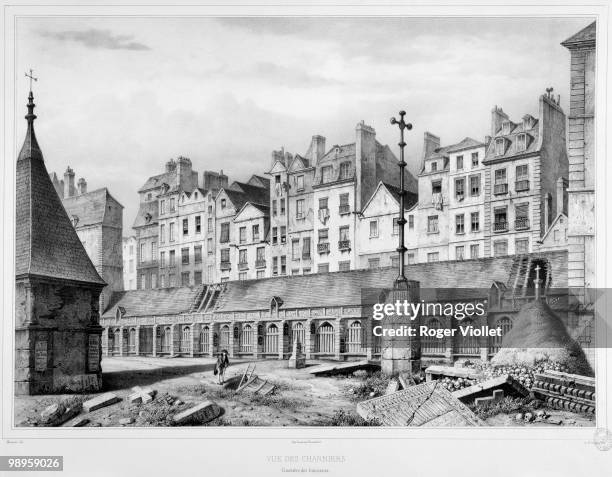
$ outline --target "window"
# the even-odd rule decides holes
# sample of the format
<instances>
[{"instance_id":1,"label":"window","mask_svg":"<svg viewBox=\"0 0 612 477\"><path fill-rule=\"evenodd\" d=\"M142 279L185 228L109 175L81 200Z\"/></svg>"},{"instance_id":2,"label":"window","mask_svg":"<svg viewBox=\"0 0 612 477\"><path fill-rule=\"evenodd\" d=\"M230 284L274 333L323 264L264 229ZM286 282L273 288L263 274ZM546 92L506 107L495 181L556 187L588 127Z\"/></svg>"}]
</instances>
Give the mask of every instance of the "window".
<instances>
[{"instance_id":1,"label":"window","mask_svg":"<svg viewBox=\"0 0 612 477\"><path fill-rule=\"evenodd\" d=\"M246 227L244 226L239 228L239 243L246 243L247 239L246 234Z\"/></svg>"},{"instance_id":2,"label":"window","mask_svg":"<svg viewBox=\"0 0 612 477\"><path fill-rule=\"evenodd\" d=\"M332 166L323 166L321 170L322 183L332 182L332 173L333 171Z\"/></svg>"},{"instance_id":3,"label":"window","mask_svg":"<svg viewBox=\"0 0 612 477\"><path fill-rule=\"evenodd\" d=\"M406 263L409 264L414 264L415 262L415 253L410 252L412 253L406 253ZM398 266L398 264L395 265Z\"/></svg>"},{"instance_id":4,"label":"window","mask_svg":"<svg viewBox=\"0 0 612 477\"><path fill-rule=\"evenodd\" d=\"M197 263L201 263L202 261L202 246L200 245L196 245L198 246L194 246L194 262Z\"/></svg>"},{"instance_id":5,"label":"window","mask_svg":"<svg viewBox=\"0 0 612 477\"><path fill-rule=\"evenodd\" d=\"M141 243L140 246L140 261L141 263L145 261L145 257L146 245L145 243Z\"/></svg>"},{"instance_id":6,"label":"window","mask_svg":"<svg viewBox=\"0 0 612 477\"><path fill-rule=\"evenodd\" d=\"M472 167L477 167L479 164L479 157L478 152L473 152L471 155L471 161Z\"/></svg>"},{"instance_id":7,"label":"window","mask_svg":"<svg viewBox=\"0 0 612 477\"><path fill-rule=\"evenodd\" d=\"M280 262L281 266L280 273L282 275L286 275L286 256L284 255L280 257Z\"/></svg>"},{"instance_id":8,"label":"window","mask_svg":"<svg viewBox=\"0 0 612 477\"><path fill-rule=\"evenodd\" d=\"M286 243L286 226L281 226L280 229L280 242L282 243Z\"/></svg>"},{"instance_id":9,"label":"window","mask_svg":"<svg viewBox=\"0 0 612 477\"><path fill-rule=\"evenodd\" d=\"M163 250L160 254L160 267L165 267L166 265L166 254Z\"/></svg>"},{"instance_id":10,"label":"window","mask_svg":"<svg viewBox=\"0 0 612 477\"><path fill-rule=\"evenodd\" d=\"M398 235L399 233L399 225L398 221L399 219L398 217L394 217L393 220L393 227L392 234L394 235Z\"/></svg>"},{"instance_id":11,"label":"window","mask_svg":"<svg viewBox=\"0 0 612 477\"><path fill-rule=\"evenodd\" d=\"M302 257L304 259L310 259L311 255L311 238L309 237L305 237L303 238Z\"/></svg>"},{"instance_id":12,"label":"window","mask_svg":"<svg viewBox=\"0 0 612 477\"><path fill-rule=\"evenodd\" d=\"M517 135L517 151L522 152L526 150L527 148L527 135L524 133L522 133Z\"/></svg>"},{"instance_id":13,"label":"window","mask_svg":"<svg viewBox=\"0 0 612 477\"><path fill-rule=\"evenodd\" d=\"M221 226L220 237L220 241L221 243L225 243L229 242L230 238L230 224L228 223L222 223Z\"/></svg>"},{"instance_id":14,"label":"window","mask_svg":"<svg viewBox=\"0 0 612 477\"><path fill-rule=\"evenodd\" d=\"M479 196L480 192L480 175L473 175L475 176L470 176L470 192L471 196Z\"/></svg>"},{"instance_id":15,"label":"window","mask_svg":"<svg viewBox=\"0 0 612 477\"><path fill-rule=\"evenodd\" d=\"M256 250L256 266L265 266L265 247L258 247Z\"/></svg>"},{"instance_id":16,"label":"window","mask_svg":"<svg viewBox=\"0 0 612 477\"><path fill-rule=\"evenodd\" d=\"M161 200L160 203L160 215L162 215L166 213L166 204L165 200Z\"/></svg>"},{"instance_id":17,"label":"window","mask_svg":"<svg viewBox=\"0 0 612 477\"><path fill-rule=\"evenodd\" d=\"M429 216L428 219L428 225L427 232L430 233L437 233L439 232L438 227L438 216L436 215L434 216Z\"/></svg>"},{"instance_id":18,"label":"window","mask_svg":"<svg viewBox=\"0 0 612 477\"><path fill-rule=\"evenodd\" d=\"M471 215L471 232L479 232L480 229L479 224L479 212L472 212Z\"/></svg>"},{"instance_id":19,"label":"window","mask_svg":"<svg viewBox=\"0 0 612 477\"><path fill-rule=\"evenodd\" d=\"M265 278L265 270L258 270L256 276L257 279L261 279Z\"/></svg>"},{"instance_id":20,"label":"window","mask_svg":"<svg viewBox=\"0 0 612 477\"><path fill-rule=\"evenodd\" d=\"M307 267L304 267L302 271L303 275L310 274L311 272L311 268Z\"/></svg>"},{"instance_id":21,"label":"window","mask_svg":"<svg viewBox=\"0 0 612 477\"><path fill-rule=\"evenodd\" d=\"M194 285L201 285L202 283L202 272L200 271L195 271L194 274Z\"/></svg>"},{"instance_id":22,"label":"window","mask_svg":"<svg viewBox=\"0 0 612 477\"><path fill-rule=\"evenodd\" d=\"M321 243L326 242L328 241L329 233L328 229L319 229L318 232L318 242Z\"/></svg>"},{"instance_id":23,"label":"window","mask_svg":"<svg viewBox=\"0 0 612 477\"><path fill-rule=\"evenodd\" d=\"M201 216L196 216L195 219L195 230L196 234L200 234L201 232Z\"/></svg>"},{"instance_id":24,"label":"window","mask_svg":"<svg viewBox=\"0 0 612 477\"><path fill-rule=\"evenodd\" d=\"M525 165L520 165L516 166L516 179L515 188L517 192L525 191L529 190L529 183L528 176L529 178L528 169L528 164L523 164Z\"/></svg>"},{"instance_id":25,"label":"window","mask_svg":"<svg viewBox=\"0 0 612 477\"><path fill-rule=\"evenodd\" d=\"M494 208L494 231L497 232L503 231L507 231L508 227L507 218L507 208L505 207Z\"/></svg>"},{"instance_id":26,"label":"window","mask_svg":"<svg viewBox=\"0 0 612 477\"><path fill-rule=\"evenodd\" d=\"M323 264L318 264L317 268L317 272L320 273L328 273L329 271L329 264L327 263L321 263Z\"/></svg>"},{"instance_id":27,"label":"window","mask_svg":"<svg viewBox=\"0 0 612 477\"><path fill-rule=\"evenodd\" d=\"M243 250L239 250L239 264L240 264L244 265L248 263L247 253L247 249L241 249Z\"/></svg>"},{"instance_id":28,"label":"window","mask_svg":"<svg viewBox=\"0 0 612 477\"><path fill-rule=\"evenodd\" d=\"M458 170L463 169L463 157L462 155L456 157L456 167Z\"/></svg>"},{"instance_id":29,"label":"window","mask_svg":"<svg viewBox=\"0 0 612 477\"><path fill-rule=\"evenodd\" d=\"M272 244L274 245L278 243L278 231L277 227L272 227Z\"/></svg>"},{"instance_id":30,"label":"window","mask_svg":"<svg viewBox=\"0 0 612 477\"><path fill-rule=\"evenodd\" d=\"M524 238L522 239L516 239L515 244L515 253L518 254L522 254L529 253L529 240L528 238Z\"/></svg>"},{"instance_id":31,"label":"window","mask_svg":"<svg viewBox=\"0 0 612 477\"><path fill-rule=\"evenodd\" d=\"M208 238L207 241L207 253L208 255L212 255L214 251L213 248L213 243L212 238Z\"/></svg>"},{"instance_id":32,"label":"window","mask_svg":"<svg viewBox=\"0 0 612 477\"><path fill-rule=\"evenodd\" d=\"M247 279L247 273L245 272L240 272L238 276L238 279L241 281L243 281Z\"/></svg>"},{"instance_id":33,"label":"window","mask_svg":"<svg viewBox=\"0 0 612 477\"><path fill-rule=\"evenodd\" d=\"M370 258L372 259L368 259L368 268L373 269L380 268L380 258Z\"/></svg>"},{"instance_id":34,"label":"window","mask_svg":"<svg viewBox=\"0 0 612 477\"><path fill-rule=\"evenodd\" d=\"M161 288L165 288L166 283L165 282L165 275L160 275L160 286ZM132 287L132 282L130 279L130 290Z\"/></svg>"},{"instance_id":35,"label":"window","mask_svg":"<svg viewBox=\"0 0 612 477\"><path fill-rule=\"evenodd\" d=\"M303 218L304 216L304 199L300 199L296 201L296 218L299 219Z\"/></svg>"},{"instance_id":36,"label":"window","mask_svg":"<svg viewBox=\"0 0 612 477\"><path fill-rule=\"evenodd\" d=\"M168 285L169 287L173 287L176 286L176 280L174 272L168 275Z\"/></svg>"},{"instance_id":37,"label":"window","mask_svg":"<svg viewBox=\"0 0 612 477\"><path fill-rule=\"evenodd\" d=\"M427 261L430 262L438 262L439 260L439 252L430 252L428 253L427 254Z\"/></svg>"},{"instance_id":38,"label":"window","mask_svg":"<svg viewBox=\"0 0 612 477\"><path fill-rule=\"evenodd\" d=\"M222 210L225 209L227 204L226 199L221 199L221 208Z\"/></svg>"},{"instance_id":39,"label":"window","mask_svg":"<svg viewBox=\"0 0 612 477\"><path fill-rule=\"evenodd\" d=\"M175 266L175 252L176 251L173 250L169 251L169 266Z\"/></svg>"},{"instance_id":40,"label":"window","mask_svg":"<svg viewBox=\"0 0 612 477\"><path fill-rule=\"evenodd\" d=\"M280 201L280 215L283 216L285 215L286 209L286 202L285 198L281 198Z\"/></svg>"},{"instance_id":41,"label":"window","mask_svg":"<svg viewBox=\"0 0 612 477\"><path fill-rule=\"evenodd\" d=\"M378 220L371 220L369 223L369 234L370 238L377 237L378 237Z\"/></svg>"},{"instance_id":42,"label":"window","mask_svg":"<svg viewBox=\"0 0 612 477\"><path fill-rule=\"evenodd\" d=\"M408 226L410 230L414 229L414 217L413 215L409 215L408 218Z\"/></svg>"},{"instance_id":43,"label":"window","mask_svg":"<svg viewBox=\"0 0 612 477\"><path fill-rule=\"evenodd\" d=\"M275 175L275 184L280 184L281 182L281 175Z\"/></svg>"},{"instance_id":44,"label":"window","mask_svg":"<svg viewBox=\"0 0 612 477\"><path fill-rule=\"evenodd\" d=\"M503 169L496 169L495 173L494 194L508 194L508 188L506 170L505 168Z\"/></svg>"},{"instance_id":45,"label":"window","mask_svg":"<svg viewBox=\"0 0 612 477\"><path fill-rule=\"evenodd\" d=\"M140 279L140 289L143 289L143 291L146 287L146 276L145 274L141 274Z\"/></svg>"},{"instance_id":46,"label":"window","mask_svg":"<svg viewBox=\"0 0 612 477\"><path fill-rule=\"evenodd\" d=\"M326 197L324 198L319 198L319 209L327 209L328 207L328 198Z\"/></svg>"},{"instance_id":47,"label":"window","mask_svg":"<svg viewBox=\"0 0 612 477\"><path fill-rule=\"evenodd\" d=\"M465 189L465 180L464 178L460 178L455 180L455 192L456 198L461 201L464 197Z\"/></svg>"},{"instance_id":48,"label":"window","mask_svg":"<svg viewBox=\"0 0 612 477\"><path fill-rule=\"evenodd\" d=\"M213 220L212 218L208 218L207 221L207 231L208 233L212 233L213 231Z\"/></svg>"},{"instance_id":49,"label":"window","mask_svg":"<svg viewBox=\"0 0 612 477\"><path fill-rule=\"evenodd\" d=\"M189 248L182 248L181 251L182 264L189 264Z\"/></svg>"},{"instance_id":50,"label":"window","mask_svg":"<svg viewBox=\"0 0 612 477\"><path fill-rule=\"evenodd\" d=\"M183 235L188 235L188 219L183 219L182 223L183 227Z\"/></svg>"},{"instance_id":51,"label":"window","mask_svg":"<svg viewBox=\"0 0 612 477\"><path fill-rule=\"evenodd\" d=\"M230 261L230 250L229 248L225 248L220 250L220 259L221 263L229 263Z\"/></svg>"},{"instance_id":52,"label":"window","mask_svg":"<svg viewBox=\"0 0 612 477\"><path fill-rule=\"evenodd\" d=\"M174 242L175 241L174 228L174 222L173 222L169 224L169 240L170 242Z\"/></svg>"},{"instance_id":53,"label":"window","mask_svg":"<svg viewBox=\"0 0 612 477\"><path fill-rule=\"evenodd\" d=\"M456 234L464 234L465 232L464 214L458 214L460 215L456 215L455 220L456 218Z\"/></svg>"},{"instance_id":54,"label":"window","mask_svg":"<svg viewBox=\"0 0 612 477\"><path fill-rule=\"evenodd\" d=\"M172 198L169 201L169 205L170 213L172 213L176 211L175 200L176 199Z\"/></svg>"},{"instance_id":55,"label":"window","mask_svg":"<svg viewBox=\"0 0 612 477\"><path fill-rule=\"evenodd\" d=\"M340 194L339 199L339 213L342 215L351 213L350 212L349 197L349 193L342 193L344 194Z\"/></svg>"},{"instance_id":56,"label":"window","mask_svg":"<svg viewBox=\"0 0 612 477\"><path fill-rule=\"evenodd\" d=\"M479 256L479 244L474 244L470 245L470 258L478 258Z\"/></svg>"},{"instance_id":57,"label":"window","mask_svg":"<svg viewBox=\"0 0 612 477\"><path fill-rule=\"evenodd\" d=\"M525 230L529 228L529 204L527 203L515 204L515 230Z\"/></svg>"},{"instance_id":58,"label":"window","mask_svg":"<svg viewBox=\"0 0 612 477\"><path fill-rule=\"evenodd\" d=\"M207 209L209 215L212 214L213 210L213 206L211 205L209 205ZM211 197L212 196L209 196L209 202Z\"/></svg>"},{"instance_id":59,"label":"window","mask_svg":"<svg viewBox=\"0 0 612 477\"><path fill-rule=\"evenodd\" d=\"M259 226L260 225L256 224L252 226L252 237L254 242L256 242L260 240L259 231Z\"/></svg>"},{"instance_id":60,"label":"window","mask_svg":"<svg viewBox=\"0 0 612 477\"><path fill-rule=\"evenodd\" d=\"M272 274L274 275L278 275L278 257L273 257L272 262Z\"/></svg>"},{"instance_id":61,"label":"window","mask_svg":"<svg viewBox=\"0 0 612 477\"><path fill-rule=\"evenodd\" d=\"M340 180L347 179L351 178L350 177L350 170L351 166L350 162L344 162L340 164Z\"/></svg>"},{"instance_id":62,"label":"window","mask_svg":"<svg viewBox=\"0 0 612 477\"><path fill-rule=\"evenodd\" d=\"M190 274L189 272L185 272L181 273L181 285L184 287L189 286L189 282Z\"/></svg>"},{"instance_id":63,"label":"window","mask_svg":"<svg viewBox=\"0 0 612 477\"><path fill-rule=\"evenodd\" d=\"M292 260L299 260L300 258L300 254L299 239L295 239L293 240L292 241Z\"/></svg>"},{"instance_id":64,"label":"window","mask_svg":"<svg viewBox=\"0 0 612 477\"><path fill-rule=\"evenodd\" d=\"M296 185L297 191L301 191L304 190L304 176L302 175L300 175L296 177Z\"/></svg>"},{"instance_id":65,"label":"window","mask_svg":"<svg viewBox=\"0 0 612 477\"><path fill-rule=\"evenodd\" d=\"M464 246L457 246L455 250L455 254L456 260L464 260Z\"/></svg>"},{"instance_id":66,"label":"window","mask_svg":"<svg viewBox=\"0 0 612 477\"><path fill-rule=\"evenodd\" d=\"M432 181L432 194L440 194L442 191L442 187L441 189L442 183L441 185L441 180L435 180L437 181Z\"/></svg>"},{"instance_id":67,"label":"window","mask_svg":"<svg viewBox=\"0 0 612 477\"><path fill-rule=\"evenodd\" d=\"M341 261L339 262L338 263L338 270L341 271L349 271L350 269L350 261Z\"/></svg>"},{"instance_id":68,"label":"window","mask_svg":"<svg viewBox=\"0 0 612 477\"><path fill-rule=\"evenodd\" d=\"M435 161L431 163L431 167L430 168L431 172L433 172L437 171L437 161Z\"/></svg>"},{"instance_id":69,"label":"window","mask_svg":"<svg viewBox=\"0 0 612 477\"><path fill-rule=\"evenodd\" d=\"M150 256L151 261L154 261L156 259L158 251L157 248L157 242L153 241L152 243L151 241L151 258Z\"/></svg>"},{"instance_id":70,"label":"window","mask_svg":"<svg viewBox=\"0 0 612 477\"><path fill-rule=\"evenodd\" d=\"M500 156L504 154L505 152L505 139L503 138L497 138L495 141L495 154L496 156Z\"/></svg>"},{"instance_id":71,"label":"window","mask_svg":"<svg viewBox=\"0 0 612 477\"><path fill-rule=\"evenodd\" d=\"M498 241L494 241L494 256L502 256L507 255L508 250L507 249L507 241L505 240L500 240Z\"/></svg>"},{"instance_id":72,"label":"window","mask_svg":"<svg viewBox=\"0 0 612 477\"><path fill-rule=\"evenodd\" d=\"M343 226L339 228L339 240L342 241L348 241L349 239L349 226Z\"/></svg>"},{"instance_id":73,"label":"window","mask_svg":"<svg viewBox=\"0 0 612 477\"><path fill-rule=\"evenodd\" d=\"M277 216L278 214L278 203L276 199L273 199L272 204L272 214L273 216Z\"/></svg>"}]
</instances>

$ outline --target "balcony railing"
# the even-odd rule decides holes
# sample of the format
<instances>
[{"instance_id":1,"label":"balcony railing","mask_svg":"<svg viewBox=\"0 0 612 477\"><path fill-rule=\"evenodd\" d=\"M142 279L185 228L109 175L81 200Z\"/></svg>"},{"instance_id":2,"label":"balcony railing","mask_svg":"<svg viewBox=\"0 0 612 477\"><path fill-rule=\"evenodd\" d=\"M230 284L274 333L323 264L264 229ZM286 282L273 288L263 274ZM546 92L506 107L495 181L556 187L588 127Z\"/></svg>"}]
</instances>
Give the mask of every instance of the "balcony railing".
<instances>
[{"instance_id":1,"label":"balcony railing","mask_svg":"<svg viewBox=\"0 0 612 477\"><path fill-rule=\"evenodd\" d=\"M319 254L328 253L329 253L330 249L329 242L324 242L322 243L318 243L317 246L317 250Z\"/></svg>"},{"instance_id":2,"label":"balcony railing","mask_svg":"<svg viewBox=\"0 0 612 477\"><path fill-rule=\"evenodd\" d=\"M508 221L504 221L498 221L494 222L494 232L503 232L508 231Z\"/></svg>"},{"instance_id":3,"label":"balcony railing","mask_svg":"<svg viewBox=\"0 0 612 477\"><path fill-rule=\"evenodd\" d=\"M266 260L264 259L258 259L257 261L256 259L255 266L257 268L265 268L266 266Z\"/></svg>"},{"instance_id":4,"label":"balcony railing","mask_svg":"<svg viewBox=\"0 0 612 477\"><path fill-rule=\"evenodd\" d=\"M344 204L339 206L339 214L341 215L350 214L350 205L348 204Z\"/></svg>"},{"instance_id":5,"label":"balcony railing","mask_svg":"<svg viewBox=\"0 0 612 477\"><path fill-rule=\"evenodd\" d=\"M228 261L222 261L220 264L220 269L223 270L230 270L231 268L231 263Z\"/></svg>"},{"instance_id":6,"label":"balcony railing","mask_svg":"<svg viewBox=\"0 0 612 477\"><path fill-rule=\"evenodd\" d=\"M247 270L248 268L248 262L239 262L238 265L238 269L241 270Z\"/></svg>"},{"instance_id":7,"label":"balcony railing","mask_svg":"<svg viewBox=\"0 0 612 477\"><path fill-rule=\"evenodd\" d=\"M515 229L518 230L524 230L529 229L530 225L529 223L529 219L525 217L520 217L515 220Z\"/></svg>"},{"instance_id":8,"label":"balcony railing","mask_svg":"<svg viewBox=\"0 0 612 477\"><path fill-rule=\"evenodd\" d=\"M494 195L498 195L507 194L508 192L508 184L506 183L502 184L495 184L494 187Z\"/></svg>"},{"instance_id":9,"label":"balcony railing","mask_svg":"<svg viewBox=\"0 0 612 477\"><path fill-rule=\"evenodd\" d=\"M339 250L350 250L350 240L341 240L338 242L338 246Z\"/></svg>"},{"instance_id":10,"label":"balcony railing","mask_svg":"<svg viewBox=\"0 0 612 477\"><path fill-rule=\"evenodd\" d=\"M530 189L529 180L517 180L515 183L515 188L516 192L527 191Z\"/></svg>"}]
</instances>

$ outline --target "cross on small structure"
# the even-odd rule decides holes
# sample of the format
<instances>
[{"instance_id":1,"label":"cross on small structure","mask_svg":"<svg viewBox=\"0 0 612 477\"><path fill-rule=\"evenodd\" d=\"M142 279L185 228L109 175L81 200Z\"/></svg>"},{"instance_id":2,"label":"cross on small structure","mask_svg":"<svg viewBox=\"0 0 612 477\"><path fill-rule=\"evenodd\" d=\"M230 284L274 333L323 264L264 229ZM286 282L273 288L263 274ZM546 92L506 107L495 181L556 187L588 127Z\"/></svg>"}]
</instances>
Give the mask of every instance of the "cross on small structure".
<instances>
[{"instance_id":1,"label":"cross on small structure","mask_svg":"<svg viewBox=\"0 0 612 477\"><path fill-rule=\"evenodd\" d=\"M31 68L29 71L29 75L26 71L25 76L26 78L27 76L30 80L30 91L32 91L32 81L36 81L39 79L33 76L33 71Z\"/></svg>"},{"instance_id":2,"label":"cross on small structure","mask_svg":"<svg viewBox=\"0 0 612 477\"><path fill-rule=\"evenodd\" d=\"M156 393L156 391L148 387L144 388L144 389L139 386L136 386L132 388L133 393L127 398L130 403L141 403L145 404L153 400Z\"/></svg>"}]
</instances>

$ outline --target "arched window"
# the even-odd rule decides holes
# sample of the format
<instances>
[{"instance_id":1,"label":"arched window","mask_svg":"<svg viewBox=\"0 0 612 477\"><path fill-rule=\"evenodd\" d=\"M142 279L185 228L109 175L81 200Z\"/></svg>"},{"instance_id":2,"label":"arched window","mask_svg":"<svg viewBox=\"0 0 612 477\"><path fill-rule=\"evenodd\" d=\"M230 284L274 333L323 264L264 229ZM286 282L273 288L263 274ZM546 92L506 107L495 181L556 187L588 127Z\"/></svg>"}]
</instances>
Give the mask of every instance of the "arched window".
<instances>
[{"instance_id":1,"label":"arched window","mask_svg":"<svg viewBox=\"0 0 612 477\"><path fill-rule=\"evenodd\" d=\"M205 326L201 329L200 334L200 349L201 353L206 354L210 353L210 328L207 326Z\"/></svg>"},{"instance_id":2,"label":"arched window","mask_svg":"<svg viewBox=\"0 0 612 477\"><path fill-rule=\"evenodd\" d=\"M253 327L249 324L245 324L242 328L240 335L240 353L253 353L254 336L254 332Z\"/></svg>"},{"instance_id":3,"label":"arched window","mask_svg":"<svg viewBox=\"0 0 612 477\"><path fill-rule=\"evenodd\" d=\"M326 354L333 354L335 351L335 335L333 326L328 322L324 322L316 329L315 344L315 353Z\"/></svg>"},{"instance_id":4,"label":"arched window","mask_svg":"<svg viewBox=\"0 0 612 477\"><path fill-rule=\"evenodd\" d=\"M136 332L135 328L131 328L129 331L128 344L128 353L133 354L137 353L136 352Z\"/></svg>"},{"instance_id":5,"label":"arched window","mask_svg":"<svg viewBox=\"0 0 612 477\"><path fill-rule=\"evenodd\" d=\"M305 342L305 328L303 322L294 322L292 327L291 334L291 347L293 344L297 339L298 346L303 349Z\"/></svg>"},{"instance_id":6,"label":"arched window","mask_svg":"<svg viewBox=\"0 0 612 477\"><path fill-rule=\"evenodd\" d=\"M434 336L426 336L421 338L422 342L422 352L429 354L445 354L446 344L445 339L441 339ZM442 328L442 325L439 320L435 318L431 318L427 323L428 328L437 330Z\"/></svg>"},{"instance_id":7,"label":"arched window","mask_svg":"<svg viewBox=\"0 0 612 477\"><path fill-rule=\"evenodd\" d=\"M162 353L172 353L172 330L170 326L165 326L167 327L162 328L162 332L161 341L162 344L161 349Z\"/></svg>"},{"instance_id":8,"label":"arched window","mask_svg":"<svg viewBox=\"0 0 612 477\"><path fill-rule=\"evenodd\" d=\"M228 350L230 343L230 332L231 334L230 326L226 324L221 327L220 345L220 349L223 350Z\"/></svg>"},{"instance_id":9,"label":"arched window","mask_svg":"<svg viewBox=\"0 0 612 477\"><path fill-rule=\"evenodd\" d=\"M264 353L278 353L279 349L279 327L275 324L271 324L267 327L265 341Z\"/></svg>"},{"instance_id":10,"label":"arched window","mask_svg":"<svg viewBox=\"0 0 612 477\"><path fill-rule=\"evenodd\" d=\"M183 326L181 334L180 347L180 353L190 353L192 348L191 339L191 328L188 326Z\"/></svg>"},{"instance_id":11,"label":"arched window","mask_svg":"<svg viewBox=\"0 0 612 477\"><path fill-rule=\"evenodd\" d=\"M270 306L270 311L271 315L276 316L277 316L280 308L283 302L280 298L275 296L271 299Z\"/></svg>"},{"instance_id":12,"label":"arched window","mask_svg":"<svg viewBox=\"0 0 612 477\"><path fill-rule=\"evenodd\" d=\"M346 350L349 353L362 353L362 325L360 321L353 321L347 329Z\"/></svg>"}]
</instances>

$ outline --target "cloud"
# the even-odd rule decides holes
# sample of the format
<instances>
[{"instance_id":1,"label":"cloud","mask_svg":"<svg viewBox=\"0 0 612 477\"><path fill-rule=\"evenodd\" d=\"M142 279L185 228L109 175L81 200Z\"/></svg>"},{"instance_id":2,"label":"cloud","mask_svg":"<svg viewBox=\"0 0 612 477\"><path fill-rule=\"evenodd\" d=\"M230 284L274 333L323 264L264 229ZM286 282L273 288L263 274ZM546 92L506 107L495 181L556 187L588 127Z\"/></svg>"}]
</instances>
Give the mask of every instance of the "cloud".
<instances>
[{"instance_id":1,"label":"cloud","mask_svg":"<svg viewBox=\"0 0 612 477\"><path fill-rule=\"evenodd\" d=\"M133 41L133 35L115 35L110 30L94 29L79 31L76 30L53 32L46 31L41 33L41 37L52 38L61 41L69 41L79 43L88 48L95 49L124 50L134 50L138 51L151 50L148 46L142 43Z\"/></svg>"}]
</instances>

